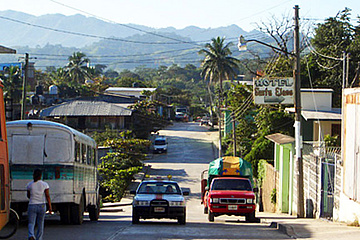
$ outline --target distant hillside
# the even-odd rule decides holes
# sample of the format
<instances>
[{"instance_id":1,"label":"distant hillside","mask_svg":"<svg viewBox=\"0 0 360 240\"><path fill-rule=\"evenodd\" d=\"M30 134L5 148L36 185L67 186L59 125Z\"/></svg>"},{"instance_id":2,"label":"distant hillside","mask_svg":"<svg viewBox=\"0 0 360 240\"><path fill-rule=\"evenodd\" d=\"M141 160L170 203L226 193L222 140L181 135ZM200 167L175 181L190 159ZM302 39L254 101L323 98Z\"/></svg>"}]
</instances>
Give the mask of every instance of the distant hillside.
<instances>
[{"instance_id":1,"label":"distant hillside","mask_svg":"<svg viewBox=\"0 0 360 240\"><path fill-rule=\"evenodd\" d=\"M107 22L91 17L87 17L79 14L70 16L58 14L53 14L43 15L38 17L21 12L11 11L0 11L0 33L2 37L1 44L11 46L28 46L32 47L39 46L43 46L49 43L53 45L59 44L66 47L83 47L92 44L100 39L83 36L79 36L58 32L33 26L34 25L88 35L92 35L106 37L124 38L132 36L136 34L146 34L134 28L147 32L172 33L191 39L193 41L206 41L217 36L225 36L229 38L237 37L241 34L247 33L239 27L235 25L225 27L204 29L193 26L190 26L183 29L176 29L171 27L160 29L155 29L144 26L129 24L116 24Z\"/></svg>"},{"instance_id":2,"label":"distant hillside","mask_svg":"<svg viewBox=\"0 0 360 240\"><path fill-rule=\"evenodd\" d=\"M90 59L92 64L103 64L112 69L131 69L141 65L152 67L175 64L183 65L190 64L198 65L201 58L196 52L214 37L221 36L234 43L233 51L235 55L239 54L236 48L236 42L239 35L252 36L263 36L259 31L246 32L236 25L224 27L204 29L194 26L190 26L183 29L167 28L157 29L131 24L124 25L105 22L92 17L87 17L80 15L65 16L60 14L43 15L38 17L20 12L12 11L0 11L0 32L1 40L0 45L15 48L19 54L28 53L37 59L30 60L36 62L35 67L42 68L49 66L63 67L67 62L67 58L75 51L83 51ZM16 62L19 55L14 56L0 56L0 62Z\"/></svg>"}]
</instances>

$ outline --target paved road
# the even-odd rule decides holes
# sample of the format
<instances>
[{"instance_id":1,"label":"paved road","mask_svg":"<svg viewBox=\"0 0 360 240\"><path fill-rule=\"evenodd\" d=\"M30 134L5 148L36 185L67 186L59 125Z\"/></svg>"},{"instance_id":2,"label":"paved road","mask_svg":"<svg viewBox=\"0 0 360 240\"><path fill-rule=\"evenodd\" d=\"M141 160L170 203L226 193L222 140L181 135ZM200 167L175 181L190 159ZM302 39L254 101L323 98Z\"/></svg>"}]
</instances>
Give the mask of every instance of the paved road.
<instances>
[{"instance_id":1,"label":"paved road","mask_svg":"<svg viewBox=\"0 0 360 240\"><path fill-rule=\"evenodd\" d=\"M191 192L187 199L187 225L178 225L175 220L141 220L140 224L134 225L131 224L131 206L122 207L120 212L102 212L99 222L90 222L87 217L82 226L72 226L60 225L58 216L53 216L46 221L45 234L44 239L102 239L106 240L125 239L217 239L289 239L289 237L275 229L269 227L269 222L255 223L246 223L243 217L222 216L215 218L215 223L209 223L200 203L200 177L201 171L207 168L207 164L217 156L217 152L212 143L213 139L217 137L217 132L211 132L205 127L201 127L196 123L176 123L159 134L168 136L169 145L167 154L156 154L149 160L146 163L151 165L150 176L166 176L171 173L174 180L178 181L181 187L189 188ZM26 239L26 222L22 223L18 232L12 239Z\"/></svg>"}]
</instances>

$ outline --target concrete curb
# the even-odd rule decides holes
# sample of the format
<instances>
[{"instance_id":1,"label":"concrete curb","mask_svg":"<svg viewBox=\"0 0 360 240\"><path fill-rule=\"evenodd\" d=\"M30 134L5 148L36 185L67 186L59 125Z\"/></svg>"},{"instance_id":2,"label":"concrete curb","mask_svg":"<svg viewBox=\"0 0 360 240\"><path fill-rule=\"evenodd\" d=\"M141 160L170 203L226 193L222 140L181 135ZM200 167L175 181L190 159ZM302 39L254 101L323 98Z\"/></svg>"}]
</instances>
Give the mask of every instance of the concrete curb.
<instances>
[{"instance_id":1,"label":"concrete curb","mask_svg":"<svg viewBox=\"0 0 360 240\"><path fill-rule=\"evenodd\" d=\"M277 228L278 230L279 231L284 233L290 237L294 239L297 239L297 236L294 229L291 225L287 224L280 223L276 222L271 222L270 227L271 228Z\"/></svg>"}]
</instances>

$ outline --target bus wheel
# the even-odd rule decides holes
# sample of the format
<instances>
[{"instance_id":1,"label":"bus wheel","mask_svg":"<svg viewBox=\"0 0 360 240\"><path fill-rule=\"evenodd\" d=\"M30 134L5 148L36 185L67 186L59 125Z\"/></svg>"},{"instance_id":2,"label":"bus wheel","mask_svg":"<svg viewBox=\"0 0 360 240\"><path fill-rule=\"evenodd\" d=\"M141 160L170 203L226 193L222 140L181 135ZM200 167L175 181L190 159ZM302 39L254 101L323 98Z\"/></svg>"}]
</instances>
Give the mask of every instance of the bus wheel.
<instances>
[{"instance_id":1,"label":"bus wheel","mask_svg":"<svg viewBox=\"0 0 360 240\"><path fill-rule=\"evenodd\" d=\"M69 204L68 204L61 206L61 208L59 209L60 215L60 219L62 224L70 224L71 222L71 211L70 211L71 209Z\"/></svg>"},{"instance_id":2,"label":"bus wheel","mask_svg":"<svg viewBox=\"0 0 360 240\"><path fill-rule=\"evenodd\" d=\"M80 204L74 204L72 207L71 212L72 224L79 225L81 225L83 223L84 209L84 196L82 195L80 200Z\"/></svg>"},{"instance_id":3,"label":"bus wheel","mask_svg":"<svg viewBox=\"0 0 360 240\"><path fill-rule=\"evenodd\" d=\"M91 221L97 221L99 217L100 213L100 199L98 199L96 205L90 205L88 210L89 212L89 217Z\"/></svg>"},{"instance_id":4,"label":"bus wheel","mask_svg":"<svg viewBox=\"0 0 360 240\"><path fill-rule=\"evenodd\" d=\"M9 220L7 224L1 229L0 234L0 239L7 239L14 235L16 233L19 223L19 217L17 213L12 209L10 209L9 218Z\"/></svg>"}]
</instances>

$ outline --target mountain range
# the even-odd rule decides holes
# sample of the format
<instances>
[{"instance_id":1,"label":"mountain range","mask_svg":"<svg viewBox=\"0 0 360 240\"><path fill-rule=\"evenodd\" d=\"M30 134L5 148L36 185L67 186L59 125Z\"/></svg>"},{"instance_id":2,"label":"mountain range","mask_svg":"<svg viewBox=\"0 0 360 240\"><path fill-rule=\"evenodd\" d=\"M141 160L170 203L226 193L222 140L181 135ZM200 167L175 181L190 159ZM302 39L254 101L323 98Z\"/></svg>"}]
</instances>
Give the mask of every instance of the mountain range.
<instances>
[{"instance_id":1,"label":"mountain range","mask_svg":"<svg viewBox=\"0 0 360 240\"><path fill-rule=\"evenodd\" d=\"M256 30L247 32L236 25L207 29L191 26L181 29L170 27L157 29L145 26L132 24L123 24L108 22L92 17L88 17L79 14L70 16L58 14L50 14L39 16L9 10L0 12L0 27L1 45L14 48L21 54L27 52L32 57L36 57L36 66L42 67L49 66L63 66L67 63L67 59L74 51L82 51L88 56L93 64L103 64L113 69L131 69L140 65L155 67L160 65L183 64L189 63L198 65L201 58L197 53L203 46L213 38L218 36L225 37L229 41L234 42L233 52L237 52L236 43L239 35L249 36L264 37L262 33ZM17 61L15 56L1 56L0 61Z\"/></svg>"}]
</instances>

